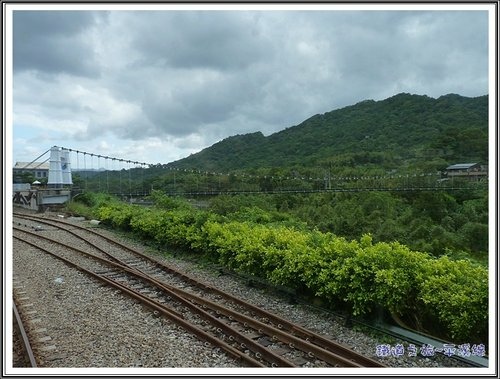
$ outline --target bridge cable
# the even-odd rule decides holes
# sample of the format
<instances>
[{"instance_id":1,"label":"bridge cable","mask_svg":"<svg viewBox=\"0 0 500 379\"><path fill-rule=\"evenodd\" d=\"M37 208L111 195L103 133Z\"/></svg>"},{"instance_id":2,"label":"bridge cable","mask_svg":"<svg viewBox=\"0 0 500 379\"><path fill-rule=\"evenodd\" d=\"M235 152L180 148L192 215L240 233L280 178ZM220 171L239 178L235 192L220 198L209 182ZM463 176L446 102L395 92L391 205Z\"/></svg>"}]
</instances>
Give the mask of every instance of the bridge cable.
<instances>
[{"instance_id":1,"label":"bridge cable","mask_svg":"<svg viewBox=\"0 0 500 379\"><path fill-rule=\"evenodd\" d=\"M144 175L144 167L141 163L141 169L142 185L142 192L144 195L145 191Z\"/></svg>"},{"instance_id":2,"label":"bridge cable","mask_svg":"<svg viewBox=\"0 0 500 379\"><path fill-rule=\"evenodd\" d=\"M88 174L86 168L86 154L84 151L83 155L84 165L84 176L85 174L84 183L84 190L87 191L88 187L87 182L87 178Z\"/></svg>"},{"instance_id":3,"label":"bridge cable","mask_svg":"<svg viewBox=\"0 0 500 379\"><path fill-rule=\"evenodd\" d=\"M119 181L120 191L120 195L123 197L122 179L122 168L120 164L118 165L119 167ZM121 159L120 161L122 161Z\"/></svg>"},{"instance_id":4,"label":"bridge cable","mask_svg":"<svg viewBox=\"0 0 500 379\"><path fill-rule=\"evenodd\" d=\"M77 161L76 165L78 169L79 170L80 170L79 163L79 154L80 153L76 152L76 163Z\"/></svg>"},{"instance_id":5,"label":"bridge cable","mask_svg":"<svg viewBox=\"0 0 500 379\"><path fill-rule=\"evenodd\" d=\"M131 162L130 160L126 161L129 163L128 167L129 183L129 197L130 199L132 194L131 187Z\"/></svg>"},{"instance_id":6,"label":"bridge cable","mask_svg":"<svg viewBox=\"0 0 500 379\"><path fill-rule=\"evenodd\" d=\"M97 166L98 184L98 192L101 192L101 181L100 164L100 155L97 155Z\"/></svg>"},{"instance_id":7,"label":"bridge cable","mask_svg":"<svg viewBox=\"0 0 500 379\"><path fill-rule=\"evenodd\" d=\"M108 160L106 156L105 158L105 162L106 178L106 188L108 195L109 193L109 175L108 164Z\"/></svg>"},{"instance_id":8,"label":"bridge cable","mask_svg":"<svg viewBox=\"0 0 500 379\"><path fill-rule=\"evenodd\" d=\"M50 149L49 149L46 151L45 152L23 167L20 169L25 169L30 165L36 161L44 155L50 151ZM48 159L45 161L41 163L45 163ZM35 168L39 166L39 165L35 167Z\"/></svg>"}]
</instances>

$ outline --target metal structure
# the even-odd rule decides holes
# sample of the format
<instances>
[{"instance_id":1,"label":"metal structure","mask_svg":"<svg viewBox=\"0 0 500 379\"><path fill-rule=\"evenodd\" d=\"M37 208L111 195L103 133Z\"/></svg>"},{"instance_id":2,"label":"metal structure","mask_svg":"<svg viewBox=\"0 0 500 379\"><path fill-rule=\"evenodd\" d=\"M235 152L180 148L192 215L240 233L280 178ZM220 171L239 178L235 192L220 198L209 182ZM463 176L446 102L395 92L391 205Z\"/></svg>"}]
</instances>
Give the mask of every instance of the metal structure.
<instances>
[{"instance_id":1,"label":"metal structure","mask_svg":"<svg viewBox=\"0 0 500 379\"><path fill-rule=\"evenodd\" d=\"M189 197L243 194L282 194L330 192L400 192L445 191L487 189L488 173L486 169L480 169L480 180L470 181L453 174L456 165L451 166L442 172L426 173L390 173L379 175L333 175L329 171L327 176L312 177L294 172L291 176L270 176L254 175L244 172L232 173L210 172L203 170L177 168L171 165L152 164L61 147L53 146L50 150L50 166L48 187L55 189L72 187L73 194L85 192L102 192L118 196L131 201L135 198L148 196L153 188L160 190L168 195ZM154 169L155 178L148 172L144 168ZM77 173L78 180L74 183L72 172ZM144 179L145 175L149 175L149 183ZM28 193L22 195L27 199ZM76 169L71 169L76 163ZM470 163L466 168L470 170Z\"/></svg>"}]
</instances>

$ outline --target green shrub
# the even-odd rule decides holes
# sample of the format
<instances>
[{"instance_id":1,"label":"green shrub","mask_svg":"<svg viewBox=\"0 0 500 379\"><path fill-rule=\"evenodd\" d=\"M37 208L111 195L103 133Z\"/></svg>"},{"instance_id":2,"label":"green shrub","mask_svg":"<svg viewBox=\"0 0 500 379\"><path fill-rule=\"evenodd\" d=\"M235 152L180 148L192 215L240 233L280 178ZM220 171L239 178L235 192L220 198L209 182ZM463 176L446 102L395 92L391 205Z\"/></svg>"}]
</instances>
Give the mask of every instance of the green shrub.
<instances>
[{"instance_id":1,"label":"green shrub","mask_svg":"<svg viewBox=\"0 0 500 379\"><path fill-rule=\"evenodd\" d=\"M488 315L488 273L485 268L475 265L466 260L453 261L445 256L440 258L427 261L419 278L419 296L425 306L425 310L444 328L448 331L452 339L459 340L469 340L484 341L487 335Z\"/></svg>"}]
</instances>

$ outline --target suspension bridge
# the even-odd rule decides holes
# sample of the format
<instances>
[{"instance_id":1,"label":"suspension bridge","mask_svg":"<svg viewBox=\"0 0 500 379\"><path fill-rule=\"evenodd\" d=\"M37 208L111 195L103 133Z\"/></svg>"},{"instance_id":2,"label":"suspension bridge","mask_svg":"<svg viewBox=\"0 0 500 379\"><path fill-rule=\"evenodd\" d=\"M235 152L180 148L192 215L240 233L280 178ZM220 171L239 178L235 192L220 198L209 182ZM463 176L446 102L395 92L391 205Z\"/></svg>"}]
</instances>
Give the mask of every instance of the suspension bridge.
<instances>
[{"instance_id":1,"label":"suspension bridge","mask_svg":"<svg viewBox=\"0 0 500 379\"><path fill-rule=\"evenodd\" d=\"M250 171L226 172L216 172L193 168L188 169L177 167L173 164L154 164L62 147L54 146L27 164L25 168L38 168L50 161L47 185L47 189L71 189L73 194L89 191L107 193L129 199L147 196L154 190L160 190L168 195L190 197L247 194L299 194L329 192L358 192L381 191L407 192L424 191L447 191L487 189L487 172L480 175L458 177L454 175L449 177L445 171L429 173L420 172L400 173L393 172L380 175L335 175L331 172L315 175L310 172L303 174L296 172L285 175L255 175ZM51 156L41 161L49 152Z\"/></svg>"}]
</instances>

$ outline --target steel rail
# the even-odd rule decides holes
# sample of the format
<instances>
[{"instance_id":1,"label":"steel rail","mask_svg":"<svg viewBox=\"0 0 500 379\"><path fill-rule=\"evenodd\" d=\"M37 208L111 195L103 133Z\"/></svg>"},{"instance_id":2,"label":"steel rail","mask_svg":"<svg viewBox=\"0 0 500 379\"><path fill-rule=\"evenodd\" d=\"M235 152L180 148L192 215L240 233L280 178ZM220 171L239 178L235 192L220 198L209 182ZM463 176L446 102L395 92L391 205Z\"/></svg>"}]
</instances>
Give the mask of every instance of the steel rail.
<instances>
[{"instance_id":1,"label":"steel rail","mask_svg":"<svg viewBox=\"0 0 500 379\"><path fill-rule=\"evenodd\" d=\"M132 294L133 291L129 290L116 282L110 279L90 271L67 259L51 252L35 244L14 235L13 237L38 249L54 257L79 270L104 282L122 290L127 290L125 292L140 301L157 310L173 321L199 337L204 339L216 346L219 346L231 356L235 358L246 362L254 367L265 367L262 363L245 354L201 329L191 324L180 317L167 308L162 306L141 294L139 293ZM22 232L27 232L22 229L15 228L16 230L20 230ZM117 265L114 262L108 261L109 263ZM28 233L37 236L36 234L29 232ZM101 259L105 259L95 256L94 257Z\"/></svg>"},{"instance_id":2,"label":"steel rail","mask_svg":"<svg viewBox=\"0 0 500 379\"><path fill-rule=\"evenodd\" d=\"M307 341L289 334L279 329L261 322L250 317L231 310L209 300L201 298L195 295L188 293L183 294L193 301L206 306L216 311L250 326L261 334L265 333L275 340L279 340L287 344L292 348L297 347L311 357L316 357L326 362L335 366L341 364L347 367L366 367L361 364L357 363L353 357L359 354L350 351L350 357L347 358L324 349ZM377 361L374 367L381 367ZM175 288L172 288L173 291L181 291Z\"/></svg>"},{"instance_id":3,"label":"steel rail","mask_svg":"<svg viewBox=\"0 0 500 379\"><path fill-rule=\"evenodd\" d=\"M294 364L269 350L264 347L260 344L237 331L211 315L207 312L186 299L186 296L181 296L185 291L177 292L173 291L174 287L169 286L155 279L143 272L127 265L125 266L102 258L51 238L15 227L13 229L50 242L59 244L67 248L90 257L100 260L102 262L130 273L152 284L165 292L179 302L201 316L214 325L220 330L225 332L230 335L242 346L246 346L253 351L262 355L269 363L283 367L295 367ZM94 274L107 279L112 280L114 283L118 283L102 274ZM117 284L124 288L129 288L120 283ZM182 317L178 312L175 317ZM125 291L130 294L130 290Z\"/></svg>"},{"instance_id":4,"label":"steel rail","mask_svg":"<svg viewBox=\"0 0 500 379\"><path fill-rule=\"evenodd\" d=\"M156 280L143 272L128 266L124 266L101 257L96 256L92 254L63 243L48 237L42 236L35 233L14 227L14 229L19 231L50 242L59 244L67 248L95 259L136 276L154 285L162 290L182 304L198 314L216 326L219 330L224 331L243 346L247 347L253 351L261 354L267 361L273 365L284 367L295 367L294 364L269 350L264 348L263 346L235 330L187 300L183 297L172 291L173 286L171 288L163 283ZM127 293L136 298L138 297L129 291L135 292L122 284L118 282L118 286L127 289ZM93 273L94 276L98 276L107 281L117 282L100 274ZM175 316L183 318L180 314L176 312ZM160 302L155 305L163 308ZM140 294L141 298L150 299Z\"/></svg>"},{"instance_id":5,"label":"steel rail","mask_svg":"<svg viewBox=\"0 0 500 379\"><path fill-rule=\"evenodd\" d=\"M113 256L107 252L79 235L71 230L66 228L62 228L50 222L46 222L49 220L43 220L39 218L22 216L18 214L14 213L14 216L28 219L33 220L37 219L36 221L40 223L52 226L55 226L68 233L78 238L93 248L99 251L107 256L112 260L117 262L123 265L126 265L126 263L117 258ZM87 230L75 225L76 229L82 229ZM50 221L57 222L56 220L52 220ZM67 225L71 225L72 224L64 223Z\"/></svg>"},{"instance_id":6,"label":"steel rail","mask_svg":"<svg viewBox=\"0 0 500 379\"><path fill-rule=\"evenodd\" d=\"M156 287L161 289L172 298L186 306L214 325L219 330L230 336L229 338L241 344L240 347L247 347L255 353L261 354L270 364L282 367L296 367L296 365L274 353L252 339L242 334L222 321L214 317L201 308L186 300L185 291L179 290L179 294L175 291L175 287L171 287L153 279L143 278L156 285ZM117 284L127 289L128 287L121 283Z\"/></svg>"},{"instance_id":7,"label":"steel rail","mask_svg":"<svg viewBox=\"0 0 500 379\"><path fill-rule=\"evenodd\" d=\"M294 334L307 341L315 344L338 355L350 355L354 352L348 348L330 340L299 325L288 321L263 309L238 298L230 295L214 287L207 284L200 284L198 281L186 274L178 274L186 281L222 297L239 305L245 307L249 310L259 315L278 326L278 329L282 329ZM357 354L356 358L350 358L366 367L386 367L377 361L368 357ZM151 258L158 264L163 267L163 264Z\"/></svg>"},{"instance_id":8,"label":"steel rail","mask_svg":"<svg viewBox=\"0 0 500 379\"><path fill-rule=\"evenodd\" d=\"M21 317L14 300L13 303L13 313L15 321L15 324L21 336L22 343L23 349L28 357L29 361L31 367L36 368L37 366L36 360L34 354L29 337L28 336Z\"/></svg>"}]
</instances>

